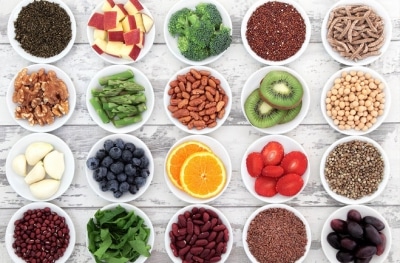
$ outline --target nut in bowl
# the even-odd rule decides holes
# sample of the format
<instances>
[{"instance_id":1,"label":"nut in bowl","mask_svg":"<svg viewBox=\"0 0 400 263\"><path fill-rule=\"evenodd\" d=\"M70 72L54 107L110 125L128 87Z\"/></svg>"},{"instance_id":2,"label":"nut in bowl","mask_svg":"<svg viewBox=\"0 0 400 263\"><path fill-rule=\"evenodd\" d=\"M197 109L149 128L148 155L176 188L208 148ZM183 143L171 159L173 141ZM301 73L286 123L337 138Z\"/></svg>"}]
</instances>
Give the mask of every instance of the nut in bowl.
<instances>
[{"instance_id":1,"label":"nut in bowl","mask_svg":"<svg viewBox=\"0 0 400 263\"><path fill-rule=\"evenodd\" d=\"M331 76L324 86L321 97L321 107L322 113L329 125L337 131L347 135L364 135L371 132L379 127L384 121L389 112L391 101L391 97L390 88L384 78L375 71L369 68L360 66L343 68Z\"/></svg>"},{"instance_id":2,"label":"nut in bowl","mask_svg":"<svg viewBox=\"0 0 400 263\"><path fill-rule=\"evenodd\" d=\"M154 107L154 94L152 86L147 77L139 70L133 67L126 65L111 65L99 71L92 79L86 92L86 104L90 115L97 124L105 130L114 133L125 133L132 132L140 128L150 117Z\"/></svg>"},{"instance_id":3,"label":"nut in bowl","mask_svg":"<svg viewBox=\"0 0 400 263\"><path fill-rule=\"evenodd\" d=\"M205 65L214 62L222 56L232 43L232 22L228 12L217 0L194 0L190 1L180 0L168 12L164 21L164 35L166 44L173 55L183 63L191 65Z\"/></svg>"},{"instance_id":4,"label":"nut in bowl","mask_svg":"<svg viewBox=\"0 0 400 263\"><path fill-rule=\"evenodd\" d=\"M76 24L74 16L72 12L64 2L60 0L39 1L29 0L24 0L19 2L10 14L7 27L7 33L10 43L16 52L22 57L34 63L52 63L59 60L68 54L74 43L76 35Z\"/></svg>"},{"instance_id":5,"label":"nut in bowl","mask_svg":"<svg viewBox=\"0 0 400 263\"><path fill-rule=\"evenodd\" d=\"M387 258L391 248L392 239L389 225L383 216L377 211L370 207L362 205L348 205L334 211L327 219L324 224L321 233L321 245L325 255L330 262L363 262L380 263L384 262ZM363 234L363 237L360 238L359 234Z\"/></svg>"},{"instance_id":6,"label":"nut in bowl","mask_svg":"<svg viewBox=\"0 0 400 263\"><path fill-rule=\"evenodd\" d=\"M13 262L18 263L32 262L34 258L38 262L50 262L55 261L61 263L67 262L74 249L76 236L73 222L67 213L59 207L51 203L45 202L33 202L22 207L15 212L8 223L5 233L5 244L7 251ZM54 242L49 242L50 239L46 237L37 225L41 225L52 233L58 233L52 236ZM35 245L28 244L25 238L22 237L27 234L35 241ZM32 246L31 253L21 253L28 246ZM20 229L26 229L25 231Z\"/></svg>"},{"instance_id":7,"label":"nut in bowl","mask_svg":"<svg viewBox=\"0 0 400 263\"><path fill-rule=\"evenodd\" d=\"M58 129L66 123L72 115L74 111L76 103L76 93L74 85L70 78L64 71L57 67L49 64L33 64L22 69L15 75L11 81L7 91L6 100L8 109L11 115L20 126L32 132L49 132Z\"/></svg>"},{"instance_id":8,"label":"nut in bowl","mask_svg":"<svg viewBox=\"0 0 400 263\"><path fill-rule=\"evenodd\" d=\"M183 201L190 203L204 203L213 201L221 195L227 187L231 179L232 167L231 161L229 155L222 145L216 140L210 137L203 135L191 135L177 141L168 152L164 163L165 175L165 180L167 185L174 195Z\"/></svg>"},{"instance_id":9,"label":"nut in bowl","mask_svg":"<svg viewBox=\"0 0 400 263\"><path fill-rule=\"evenodd\" d=\"M85 169L87 181L94 192L102 198L111 202L129 202L141 196L149 187L154 175L154 163L152 155L146 144L141 140L133 135L123 134L113 134L104 137L94 144L89 152Z\"/></svg>"},{"instance_id":10,"label":"nut in bowl","mask_svg":"<svg viewBox=\"0 0 400 263\"><path fill-rule=\"evenodd\" d=\"M338 140L328 147L321 160L320 169L320 174L322 185L330 196L341 203L350 204L360 204L370 202L381 194L384 190L388 182L390 174L390 168L388 158L382 147L375 141L367 137L361 136L348 136Z\"/></svg>"},{"instance_id":11,"label":"nut in bowl","mask_svg":"<svg viewBox=\"0 0 400 263\"><path fill-rule=\"evenodd\" d=\"M75 164L74 157L69 147L62 139L51 134L43 133L32 133L22 138L15 143L8 154L6 162L6 174L8 182L17 194L31 201L49 201L59 197L68 189L73 179L75 171Z\"/></svg>"},{"instance_id":12,"label":"nut in bowl","mask_svg":"<svg viewBox=\"0 0 400 263\"><path fill-rule=\"evenodd\" d=\"M199 262L223 262L227 261L233 245L233 232L229 221L221 211L211 206L203 204L192 204L181 209L174 214L170 220L165 230L165 248L171 260L175 263L185 262L184 260ZM185 236L184 240L180 240L180 236ZM185 243L185 239L190 241Z\"/></svg>"},{"instance_id":13,"label":"nut in bowl","mask_svg":"<svg viewBox=\"0 0 400 263\"><path fill-rule=\"evenodd\" d=\"M310 174L309 161L306 153L303 147L297 142L289 137L282 135L269 135L260 138L253 142L247 149L243 156L241 164L241 171L242 179L248 191L256 198L264 202L271 203L281 203L286 202L298 196L305 187L308 181Z\"/></svg>"},{"instance_id":14,"label":"nut in bowl","mask_svg":"<svg viewBox=\"0 0 400 263\"><path fill-rule=\"evenodd\" d=\"M353 0L341 0L334 4L328 11L322 23L321 34L322 42L325 49L332 58L341 63L349 66L362 65L367 65L377 60L388 48L392 35L392 28L391 19L387 12L379 2L370 0L365 1Z\"/></svg>"},{"instance_id":15,"label":"nut in bowl","mask_svg":"<svg viewBox=\"0 0 400 263\"><path fill-rule=\"evenodd\" d=\"M241 26L241 37L246 51L256 60L261 63L268 65L284 65L292 62L297 59L303 54L307 47L310 39L312 28L306 12L296 1L288 0L275 1L265 0L261 0L254 3L248 10L243 18Z\"/></svg>"},{"instance_id":16,"label":"nut in bowl","mask_svg":"<svg viewBox=\"0 0 400 263\"><path fill-rule=\"evenodd\" d=\"M87 25L87 37L90 45L95 54L106 61L113 64L128 64L136 62L142 59L150 50L153 44L155 36L155 31L154 20L149 10L138 0L104 0L102 3L98 4L90 16Z\"/></svg>"},{"instance_id":17,"label":"nut in bowl","mask_svg":"<svg viewBox=\"0 0 400 263\"><path fill-rule=\"evenodd\" d=\"M307 114L310 103L310 92L307 84L304 80L298 73L291 69L283 66L268 66L260 69L252 74L247 80L242 90L241 97L241 103L242 111L246 118L254 128L261 132L271 134L279 134L286 133L296 128L303 120Z\"/></svg>"},{"instance_id":18,"label":"nut in bowl","mask_svg":"<svg viewBox=\"0 0 400 263\"><path fill-rule=\"evenodd\" d=\"M284 204L270 204L259 208L250 215L245 223L242 234L242 240L245 252L251 262L292 262L299 263L304 261L310 249L312 240L311 231L308 223L304 216L296 209Z\"/></svg>"},{"instance_id":19,"label":"nut in bowl","mask_svg":"<svg viewBox=\"0 0 400 263\"><path fill-rule=\"evenodd\" d=\"M90 218L87 224L86 241L88 249L93 260L97 262L127 262L144 263L150 256L154 245L155 233L152 223L148 216L139 208L129 204L123 203L112 203L96 211L93 218Z\"/></svg>"},{"instance_id":20,"label":"nut in bowl","mask_svg":"<svg viewBox=\"0 0 400 263\"><path fill-rule=\"evenodd\" d=\"M192 134L205 134L210 133L221 127L226 120L230 112L232 105L232 95L230 87L227 81L220 73L213 69L205 66L190 66L180 70L172 76L165 88L164 95L164 107L168 117L179 129Z\"/></svg>"}]
</instances>

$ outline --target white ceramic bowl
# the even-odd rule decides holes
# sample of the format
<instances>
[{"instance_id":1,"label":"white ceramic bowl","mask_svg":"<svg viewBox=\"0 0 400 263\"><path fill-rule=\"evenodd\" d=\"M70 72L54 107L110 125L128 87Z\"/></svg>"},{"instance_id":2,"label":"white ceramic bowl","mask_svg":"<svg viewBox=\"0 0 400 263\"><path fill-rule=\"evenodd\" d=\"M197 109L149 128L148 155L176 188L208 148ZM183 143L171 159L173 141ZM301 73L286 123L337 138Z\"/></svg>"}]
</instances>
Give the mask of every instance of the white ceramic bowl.
<instances>
[{"instance_id":1,"label":"white ceramic bowl","mask_svg":"<svg viewBox=\"0 0 400 263\"><path fill-rule=\"evenodd\" d=\"M169 235L172 230L172 223L178 223L178 216L187 212L191 212L193 208L204 208L207 210L211 210L215 212L222 221L223 224L225 225L229 232L229 239L227 243L227 247L226 252L221 255L221 260L217 262L223 262L227 261L233 246L233 232L229 221L223 213L218 209L209 205L203 204L193 204L187 206L180 209L172 216L167 225L165 230L164 239L165 245L165 249L172 262L177 263L183 262L181 258L175 257L170 246L171 240Z\"/></svg>"},{"instance_id":2,"label":"white ceramic bowl","mask_svg":"<svg viewBox=\"0 0 400 263\"><path fill-rule=\"evenodd\" d=\"M291 212L301 220L304 224L306 232L307 238L307 243L305 248L305 252L303 256L294 263L299 263L304 261L310 249L312 240L311 231L310 227L305 217L296 209L290 206L283 204L270 204L261 207L254 211L247 219L244 226L242 234L242 240L244 249L247 256L251 262L258 262L256 258L252 254L249 249L247 241L248 230L250 224L257 215L262 212L269 209L274 209L278 208L281 209L285 209ZM268 222L265 223L268 224Z\"/></svg>"},{"instance_id":3,"label":"white ceramic bowl","mask_svg":"<svg viewBox=\"0 0 400 263\"><path fill-rule=\"evenodd\" d=\"M58 206L48 202L34 202L26 205L18 209L13 215L8 223L5 233L5 244L7 251L13 262L18 263L22 263L27 262L16 255L12 246L13 242L15 240L13 236L15 228L14 222L22 218L24 213L29 210L49 208L60 216L64 217L69 229L69 235L70 237L69 244L63 256L57 260L57 263L62 263L67 262L73 251L74 250L76 237L75 228L73 222L70 217L63 209Z\"/></svg>"},{"instance_id":4,"label":"white ceramic bowl","mask_svg":"<svg viewBox=\"0 0 400 263\"><path fill-rule=\"evenodd\" d=\"M259 128L252 125L255 129L263 133L268 134L281 134L289 132L296 128L303 120L307 114L309 109L310 103L310 91L308 86L304 79L295 71L287 67L283 66L268 66L259 69L250 76L246 81L242 90L241 95L241 105L242 111L247 121L249 121L244 109L244 105L247 98L255 89L259 88L261 82L267 73L278 70L282 70L287 72L291 74L297 78L303 86L303 90L302 107L298 115L292 121L282 124L278 124L274 126L267 128Z\"/></svg>"},{"instance_id":5,"label":"white ceramic bowl","mask_svg":"<svg viewBox=\"0 0 400 263\"><path fill-rule=\"evenodd\" d=\"M104 68L95 74L90 82L88 87L86 91L86 105L90 115L94 122L102 128L107 131L113 133L127 133L135 131L141 127L147 122L151 115L154 107L155 102L154 93L152 85L146 75L136 68L126 65L112 65ZM135 80L138 84L142 85L145 89L144 93L146 97L146 105L147 109L142 113L142 121L122 127L117 127L112 124L114 123L103 123L99 116L89 101L92 97L91 90L96 88L100 88L101 86L97 80L102 77L118 73L129 69L133 71Z\"/></svg>"},{"instance_id":6,"label":"white ceramic bowl","mask_svg":"<svg viewBox=\"0 0 400 263\"><path fill-rule=\"evenodd\" d=\"M213 0L194 0L190 1L180 0L171 7L166 16L164 20L164 27L163 25L164 32L164 36L166 44L170 51L177 59L186 64L191 65L206 65L216 61L225 53L225 51L215 56L209 57L201 61L193 61L188 59L182 55L178 48L177 42L177 38L171 36L168 30L168 24L171 17L174 13L184 8L188 8L194 10L197 4L202 3L211 3L215 5L218 9L221 15L224 25L231 28L231 36L233 28L231 19L229 14L223 5L219 1Z\"/></svg>"},{"instance_id":7,"label":"white ceramic bowl","mask_svg":"<svg viewBox=\"0 0 400 263\"><path fill-rule=\"evenodd\" d=\"M268 135L260 138L254 141L246 150L242 158L241 165L241 173L242 179L248 191L256 198L261 201L268 203L283 203L289 201L298 196L299 196L306 186L310 176L310 164L308 159L307 169L302 176L304 184L300 191L296 195L292 196L285 196L278 193L272 197L268 197L262 196L255 192L254 186L256 178L251 176L248 172L246 166L246 159L248 155L252 152L261 152L264 146L269 142L276 141L282 144L285 154L294 151L299 151L303 153L309 158L303 147L298 142L291 138L284 135Z\"/></svg>"},{"instance_id":8,"label":"white ceramic bowl","mask_svg":"<svg viewBox=\"0 0 400 263\"><path fill-rule=\"evenodd\" d=\"M327 241L327 237L329 233L333 231L329 223L334 219L339 219L346 220L348 211L354 209L360 212L362 217L369 216L373 216L381 220L385 224L385 228L381 231L386 237L386 247L384 253L380 256L374 255L369 263L383 263L388 256L391 248L392 240L390 227L388 223L384 217L377 211L373 208L368 206L362 205L347 205L336 210L331 214L327 218L322 228L321 235L321 245L325 255L330 262L335 263L340 263L336 258L336 254L338 250L334 249Z\"/></svg>"},{"instance_id":9,"label":"white ceramic bowl","mask_svg":"<svg viewBox=\"0 0 400 263\"><path fill-rule=\"evenodd\" d=\"M222 74L212 68L205 66L189 66L181 69L172 76L168 81L165 88L163 97L164 103L164 108L167 115L171 122L180 129L185 132L192 134L208 134L215 131L222 126L228 117L230 113L232 106L232 93L229 84ZM168 93L170 86L170 82L177 79L177 75L183 75L190 71L190 69L205 70L211 72L211 75L220 80L221 84L220 85L224 90L229 99L227 105L225 105L225 113L222 119L217 119L217 126L210 128L207 127L199 130L195 128L189 129L186 125L182 124L179 120L172 116L172 113L167 109L170 104L170 100L171 96Z\"/></svg>"},{"instance_id":10,"label":"white ceramic bowl","mask_svg":"<svg viewBox=\"0 0 400 263\"><path fill-rule=\"evenodd\" d=\"M147 244L151 246L150 253L154 248L155 235L155 231L152 223L150 219L146 213L139 208L133 205L125 203L120 203L116 202L116 203L109 204L101 208L102 211L111 210L115 209L117 206L121 206L123 208L128 212L133 211L135 215L143 219L144 221L144 225L148 228L150 229L150 233L149 237L148 242ZM149 258L141 255L138 259L133 262L136 263L142 263L144 262ZM86 233L86 246L88 249L88 241L87 230ZM94 257L92 254L89 250L87 250L93 260L94 263L95 261ZM96 219L93 216L94 220Z\"/></svg>"},{"instance_id":11,"label":"white ceramic bowl","mask_svg":"<svg viewBox=\"0 0 400 263\"><path fill-rule=\"evenodd\" d=\"M8 154L6 162L6 174L8 182L17 194L30 201L49 201L59 197L67 191L73 179L75 172L75 162L73 154L68 145L60 138L52 134L46 133L31 133L18 140L12 147ZM49 198L44 200L36 198L31 192L28 184L24 181L24 177L16 174L12 168L12 162L15 157L20 154L24 154L27 147L33 142L43 142L50 143L55 149L64 154L65 170L61 179L61 183L57 192Z\"/></svg>"},{"instance_id":12,"label":"white ceramic bowl","mask_svg":"<svg viewBox=\"0 0 400 263\"><path fill-rule=\"evenodd\" d=\"M101 58L105 61L112 64L129 64L137 62L144 58L148 54L152 47L154 42L155 36L155 24L149 32L145 33L144 38L145 38L144 45L138 56L136 60L126 59L113 56L105 53L101 54L97 53L92 47L94 40L94 28L86 25L86 32L89 44L92 50L97 56ZM94 13L98 12L99 13L103 13L102 8L104 0L97 5L89 17L92 17ZM143 1L140 1L143 7L143 10L139 12L149 15L154 21L154 19L148 8L143 4ZM124 4L129 0L114 0L115 3L122 3Z\"/></svg>"},{"instance_id":13,"label":"white ceramic bowl","mask_svg":"<svg viewBox=\"0 0 400 263\"><path fill-rule=\"evenodd\" d=\"M332 128L339 132L343 134L350 135L364 135L369 133L373 131L379 127L385 120L389 112L391 104L391 95L390 88L385 80L382 75L370 68L361 66L350 66L342 69L333 74L328 80L324 86L321 95L321 99L320 104L322 113L325 119ZM365 131L353 129L339 129L338 125L336 125L331 117L327 115L326 103L325 101L327 92L331 90L334 85L335 79L340 77L343 72L348 73L352 71L359 71L370 74L373 78L381 81L384 86L385 102L385 106L383 115L377 117L377 121L367 130Z\"/></svg>"},{"instance_id":14,"label":"white ceramic bowl","mask_svg":"<svg viewBox=\"0 0 400 263\"><path fill-rule=\"evenodd\" d=\"M389 180L390 174L390 169L389 160L383 148L375 141L367 137L363 136L348 136L338 140L328 147L324 153L321 160L320 167L320 176L321 182L324 188L331 197L337 201L346 204L352 205L356 205L370 202L381 194L384 190ZM335 147L344 143L350 142L355 140L364 142L372 144L380 153L383 159L384 163L383 179L379 185L377 190L373 193L371 195L365 196L359 199L352 199L336 193L332 191L325 177L325 165L327 158L330 153Z\"/></svg>"},{"instance_id":15,"label":"white ceramic bowl","mask_svg":"<svg viewBox=\"0 0 400 263\"><path fill-rule=\"evenodd\" d=\"M55 117L54 123L41 126L38 124L31 126L27 119L15 119L15 111L18 105L18 104L13 102L14 83L18 75L18 72L12 79L8 88L6 96L6 101L8 110L11 115L15 120L17 124L26 129L33 132L50 132L55 130L59 128L65 124L71 117L75 109L76 103L76 94L75 87L72 81L68 75L64 71L57 67L53 65L49 64L33 64L26 67L28 71L27 70L27 74L31 74L38 71L43 68L47 74L49 70L53 70L56 73L57 77L63 81L68 88L69 96L68 100L69 104L69 112L61 117Z\"/></svg>"},{"instance_id":16,"label":"white ceramic bowl","mask_svg":"<svg viewBox=\"0 0 400 263\"><path fill-rule=\"evenodd\" d=\"M304 52L307 48L310 40L312 28L309 18L307 14L303 8L297 1L289 0L280 0L277 2L286 3L291 5L299 12L302 17L304 21L306 30L305 35L305 39L300 49L292 56L284 60L279 61L267 60L261 57L253 51L249 44L246 36L247 26L248 22L254 11L264 4L273 0L258 0L257 2L253 3L247 11L243 18L241 26L241 38L244 46L246 50L254 59L263 64L270 65L285 65L290 63L298 59Z\"/></svg>"},{"instance_id":17,"label":"white ceramic bowl","mask_svg":"<svg viewBox=\"0 0 400 263\"><path fill-rule=\"evenodd\" d=\"M360 65L365 65L370 64L378 59L385 53L389 46L392 36L392 24L391 19L389 15L385 9L378 1L370 0L362 0L364 1L356 0L340 0L333 5L327 12L323 20L321 27L321 37L323 45L327 53L335 60L340 63L350 66ZM333 50L332 46L328 43L327 38L327 32L328 34L327 25L330 14L335 8L348 5L353 5L358 4L370 6L379 16L381 16L384 22L384 33L385 37L384 44L380 49L380 55L376 56L371 56L359 61L355 61L342 57L337 51Z\"/></svg>"},{"instance_id":18,"label":"white ceramic bowl","mask_svg":"<svg viewBox=\"0 0 400 263\"><path fill-rule=\"evenodd\" d=\"M33 0L21 0L15 7L11 13L8 20L7 29L7 33L9 41L11 45L18 54L25 59L34 63L52 63L57 61L64 57L68 54L72 47L74 43L76 36L76 22L74 16L72 12L66 4L61 0L49 0L49 1L57 4L61 7L66 11L70 18L71 24L71 29L72 33L70 41L62 52L54 56L46 58L42 57L38 57L31 54L27 52L21 47L19 42L15 39L16 33L15 35L15 30L14 23L17 19L20 12L22 8L35 1Z\"/></svg>"},{"instance_id":19,"label":"white ceramic bowl","mask_svg":"<svg viewBox=\"0 0 400 263\"><path fill-rule=\"evenodd\" d=\"M215 139L211 137L204 135L189 135L175 142L168 152L165 159L164 166L164 173L165 181L167 185L170 190L176 197L185 202L190 203L205 203L210 202L216 199L223 194L227 187L231 179L232 175L232 164L230 159L229 154L221 143ZM208 146L212 151L215 154L220 158L225 167L226 173L226 180L225 185L221 192L215 196L210 198L203 199L191 196L184 191L175 186L170 180L166 169L168 156L172 151L176 147L181 144L190 141L198 141Z\"/></svg>"},{"instance_id":20,"label":"white ceramic bowl","mask_svg":"<svg viewBox=\"0 0 400 263\"><path fill-rule=\"evenodd\" d=\"M149 163L148 167L149 173L145 185L139 188L136 194L132 194L128 192L124 193L120 198L115 198L112 191L107 191L105 192L101 190L98 182L94 180L93 175L93 171L89 169L85 163L85 168L86 178L92 190L99 196L105 200L112 202L129 202L134 200L139 197L147 190L151 183L154 175L154 162L153 157L149 149L145 143L137 137L133 135L127 134L112 134L104 137L97 141L92 147L89 152L86 160L91 157L94 157L97 151L104 148L104 142L109 139L111 140L122 139L126 143L130 142L134 144L138 148L143 148L145 155L149 158Z\"/></svg>"}]
</instances>

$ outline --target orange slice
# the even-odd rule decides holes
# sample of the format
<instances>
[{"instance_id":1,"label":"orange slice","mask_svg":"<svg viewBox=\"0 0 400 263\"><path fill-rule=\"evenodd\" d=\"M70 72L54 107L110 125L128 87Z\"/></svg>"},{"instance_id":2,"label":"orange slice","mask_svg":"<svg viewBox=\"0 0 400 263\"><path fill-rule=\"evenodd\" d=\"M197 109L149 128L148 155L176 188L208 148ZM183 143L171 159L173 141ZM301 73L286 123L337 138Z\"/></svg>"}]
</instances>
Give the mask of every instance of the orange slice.
<instances>
[{"instance_id":1,"label":"orange slice","mask_svg":"<svg viewBox=\"0 0 400 263\"><path fill-rule=\"evenodd\" d=\"M226 171L223 163L214 153L208 152L197 152L189 156L185 161L182 166L180 174L180 180L184 191L193 196L199 198L209 198L215 196L221 192L226 182Z\"/></svg>"},{"instance_id":2,"label":"orange slice","mask_svg":"<svg viewBox=\"0 0 400 263\"><path fill-rule=\"evenodd\" d=\"M166 167L169 178L174 185L180 189L182 189L182 186L180 182L180 174L181 168L184 162L191 154L204 151L211 152L211 149L206 145L200 142L196 141L188 141L181 144L174 148L168 156L167 159Z\"/></svg>"}]
</instances>

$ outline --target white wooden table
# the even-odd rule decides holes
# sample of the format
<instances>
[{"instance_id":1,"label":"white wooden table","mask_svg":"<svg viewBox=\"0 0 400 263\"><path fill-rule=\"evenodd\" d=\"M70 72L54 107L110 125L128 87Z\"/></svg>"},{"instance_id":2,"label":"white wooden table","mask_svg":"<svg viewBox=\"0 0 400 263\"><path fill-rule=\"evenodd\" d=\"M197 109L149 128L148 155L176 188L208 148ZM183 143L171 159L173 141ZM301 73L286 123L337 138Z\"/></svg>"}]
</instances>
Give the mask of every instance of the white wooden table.
<instances>
[{"instance_id":1,"label":"white wooden table","mask_svg":"<svg viewBox=\"0 0 400 263\"><path fill-rule=\"evenodd\" d=\"M310 45L302 56L288 66L301 74L311 88L311 104L308 114L300 126L286 135L298 141L308 153L311 166L311 177L303 193L287 204L296 208L306 217L312 229L312 242L311 249L305 262L327 262L320 245L320 234L322 226L329 214L344 205L330 198L321 185L319 177L320 158L330 144L345 136L333 130L322 117L319 101L322 87L329 76L344 66L334 61L325 51L321 43L320 28L324 15L335 0L299 0L310 18L313 29ZM108 134L91 120L85 105L85 93L92 75L109 64L97 57L89 47L86 36L86 24L91 11L102 0L64 0L73 12L77 23L77 38L71 52L62 60L54 64L69 74L75 84L77 95L77 105L74 114L66 125L52 133L63 139L71 147L76 163L75 176L70 187L63 195L52 202L66 210L75 224L77 238L74 251L68 262L90 262L90 257L85 244L86 223L96 210L108 203L97 196L89 187L84 174L85 159L91 146L99 139ZM155 175L150 187L144 195L131 203L139 207L149 215L155 227L156 239L151 256L147 262L170 262L164 248L164 230L170 217L180 208L188 204L177 199L169 190L165 183L163 165L166 154L175 141L188 135L171 124L163 109L163 90L170 76L179 69L186 66L172 55L165 44L163 33L163 24L166 14L175 1L171 0L143 0L155 19L156 35L154 46L144 59L132 65L145 73L153 85L156 103L152 116L143 128L132 133L147 144L153 154L155 163ZM210 65L223 74L230 84L233 95L233 107L226 123L217 131L209 135L220 141L229 153L233 164L232 179L225 193L210 204L220 209L229 219L233 229L234 247L227 262L248 262L241 240L242 229L247 217L255 210L264 204L250 195L242 183L240 171L240 162L247 147L255 140L265 135L258 132L247 123L240 107L240 92L247 78L255 71L264 66L252 59L246 52L241 42L240 29L242 18L253 1L240 0L236 1L220 0L232 17L234 42L221 59ZM382 195L367 205L377 209L387 220L392 228L393 244L387 262L400 262L400 177L400 112L398 102L400 98L400 2L391 0L381 0L382 4L390 15L394 26L391 44L387 52L378 60L368 66L379 72L386 78L393 96L390 113L384 124L367 136L379 142L389 156L391 173L390 181ZM15 124L6 107L6 91L11 79L21 68L30 64L16 53L9 44L6 27L9 14L18 1L0 0L0 59L1 63L0 94L0 246L1 262L11 262L4 244L5 229L10 218L17 209L30 202L16 194L10 186L5 175L5 165L7 154L14 143L30 132Z\"/></svg>"}]
</instances>

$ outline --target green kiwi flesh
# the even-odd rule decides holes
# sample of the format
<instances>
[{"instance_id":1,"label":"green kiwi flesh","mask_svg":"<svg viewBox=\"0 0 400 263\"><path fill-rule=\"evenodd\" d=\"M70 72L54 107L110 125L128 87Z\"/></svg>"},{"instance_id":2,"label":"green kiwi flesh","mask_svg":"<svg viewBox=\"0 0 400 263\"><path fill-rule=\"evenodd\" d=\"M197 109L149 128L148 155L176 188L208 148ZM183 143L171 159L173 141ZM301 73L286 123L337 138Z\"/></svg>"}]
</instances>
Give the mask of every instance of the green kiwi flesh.
<instances>
[{"instance_id":1,"label":"green kiwi flesh","mask_svg":"<svg viewBox=\"0 0 400 263\"><path fill-rule=\"evenodd\" d=\"M296 117L299 113L301 110L302 106L302 102L300 102L300 104L294 108L292 109L286 110L286 114L285 115L281 120L279 124L282 124L287 123L291 121L296 118Z\"/></svg>"},{"instance_id":2,"label":"green kiwi flesh","mask_svg":"<svg viewBox=\"0 0 400 263\"><path fill-rule=\"evenodd\" d=\"M263 99L274 108L286 110L294 108L301 102L303 94L303 88L299 80L294 76L288 72L281 70L275 70L267 73L261 82L260 89L260 95L262 99Z\"/></svg>"},{"instance_id":3,"label":"green kiwi flesh","mask_svg":"<svg viewBox=\"0 0 400 263\"><path fill-rule=\"evenodd\" d=\"M286 111L277 109L270 106L270 105L260 98L259 91L260 90L256 89L246 98L244 105L244 110L247 117L250 123L254 126L260 128L266 128L271 127L279 123L286 113Z\"/></svg>"}]
</instances>

